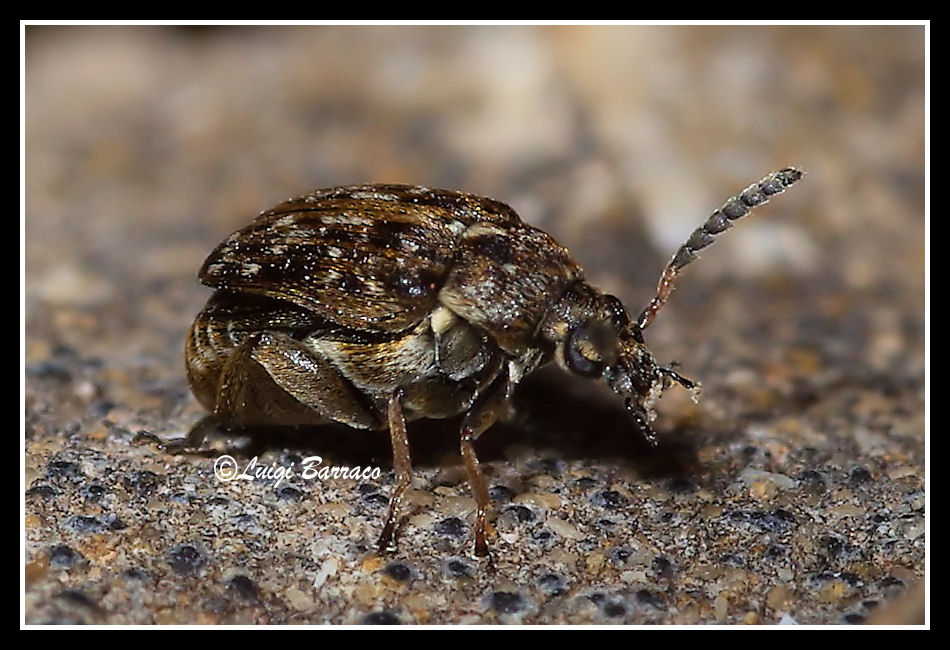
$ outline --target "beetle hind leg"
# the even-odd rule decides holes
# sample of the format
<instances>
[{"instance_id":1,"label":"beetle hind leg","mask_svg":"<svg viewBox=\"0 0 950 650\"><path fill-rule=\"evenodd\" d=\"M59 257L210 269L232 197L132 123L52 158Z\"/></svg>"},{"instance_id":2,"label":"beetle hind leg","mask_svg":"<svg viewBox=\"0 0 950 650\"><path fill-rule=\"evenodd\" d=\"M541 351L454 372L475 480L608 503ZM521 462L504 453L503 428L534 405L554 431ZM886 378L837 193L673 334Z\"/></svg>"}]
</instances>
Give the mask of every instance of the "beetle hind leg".
<instances>
[{"instance_id":1,"label":"beetle hind leg","mask_svg":"<svg viewBox=\"0 0 950 650\"><path fill-rule=\"evenodd\" d=\"M288 334L280 331L264 331L248 337L235 348L221 370L213 414L228 426L280 425L303 426L324 424L332 420L358 428L380 428L381 422L377 405L346 378L326 359Z\"/></svg>"},{"instance_id":2,"label":"beetle hind leg","mask_svg":"<svg viewBox=\"0 0 950 650\"><path fill-rule=\"evenodd\" d=\"M395 551L395 532L399 509L405 492L411 484L411 460L409 450L405 419L403 414L401 401L404 395L403 388L397 388L391 397L388 410L389 427L393 449L394 467L397 479L397 483L389 504L389 509L385 524L377 545L380 552Z\"/></svg>"}]
</instances>

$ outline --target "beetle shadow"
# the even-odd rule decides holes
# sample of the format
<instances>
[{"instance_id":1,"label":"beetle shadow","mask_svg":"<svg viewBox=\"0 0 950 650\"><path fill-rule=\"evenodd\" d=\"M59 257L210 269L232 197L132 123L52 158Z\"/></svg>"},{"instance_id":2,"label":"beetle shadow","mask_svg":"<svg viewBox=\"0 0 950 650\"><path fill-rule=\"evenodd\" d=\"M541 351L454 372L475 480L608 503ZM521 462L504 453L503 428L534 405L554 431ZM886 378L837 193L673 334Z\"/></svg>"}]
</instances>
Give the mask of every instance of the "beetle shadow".
<instances>
[{"instance_id":1,"label":"beetle shadow","mask_svg":"<svg viewBox=\"0 0 950 650\"><path fill-rule=\"evenodd\" d=\"M660 430L658 444L654 447L642 436L620 403L588 382L565 381L564 373L544 369L529 377L518 387L512 400L513 414L506 422L496 423L476 441L476 451L482 463L504 460L508 449L516 446L536 450L541 458L613 464L622 469L631 469L641 476L652 479L694 478L703 472L697 453L699 447L707 438L686 427ZM317 427L272 427L218 432L228 439L229 450L251 458L280 448L302 456L318 455L333 465L392 468L392 447L388 432L360 430L340 425L322 425ZM446 454L458 455L461 416L440 420L416 420L407 425L413 467L438 467Z\"/></svg>"}]
</instances>

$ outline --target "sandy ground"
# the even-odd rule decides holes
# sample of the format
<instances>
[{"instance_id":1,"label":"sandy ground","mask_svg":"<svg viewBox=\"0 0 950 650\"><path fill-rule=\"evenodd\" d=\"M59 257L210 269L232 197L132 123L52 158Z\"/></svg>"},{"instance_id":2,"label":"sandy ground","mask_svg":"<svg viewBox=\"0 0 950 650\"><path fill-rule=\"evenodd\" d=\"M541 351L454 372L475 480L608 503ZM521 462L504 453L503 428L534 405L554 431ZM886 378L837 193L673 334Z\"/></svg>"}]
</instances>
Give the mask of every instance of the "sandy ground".
<instances>
[{"instance_id":1,"label":"sandy ground","mask_svg":"<svg viewBox=\"0 0 950 650\"><path fill-rule=\"evenodd\" d=\"M25 619L27 623L176 624L376 623L729 624L918 622L925 563L924 46L921 27L546 27L98 28L28 27L26 35L25 385ZM660 404L658 449L645 446L616 401L589 382L546 368L521 386L511 420L490 430L476 443L493 487L495 570L468 557L474 505L457 450L458 419L411 425L415 481L397 552L382 557L372 552L394 481L387 435L341 429L211 436L204 455L171 455L161 443L180 439L205 414L189 392L183 366L183 334L211 291L196 282L198 266L218 241L278 201L319 187L360 182L403 182L477 192L505 201L572 250L593 282L639 311L671 251L725 198L771 170L790 165L808 170L804 181L725 235L692 267L646 337L656 356L704 383L700 404L671 389ZM315 454L334 466L381 466L378 480L217 481L212 466L221 453L284 468Z\"/></svg>"}]
</instances>

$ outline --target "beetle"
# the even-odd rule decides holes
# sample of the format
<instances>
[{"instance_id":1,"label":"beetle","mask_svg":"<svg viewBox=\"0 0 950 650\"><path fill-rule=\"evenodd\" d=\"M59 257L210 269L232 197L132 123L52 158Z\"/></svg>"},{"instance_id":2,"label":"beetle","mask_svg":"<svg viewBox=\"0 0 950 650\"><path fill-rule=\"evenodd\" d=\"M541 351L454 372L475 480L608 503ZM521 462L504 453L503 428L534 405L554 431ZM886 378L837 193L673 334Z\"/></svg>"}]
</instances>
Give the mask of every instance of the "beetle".
<instances>
[{"instance_id":1,"label":"beetle","mask_svg":"<svg viewBox=\"0 0 950 650\"><path fill-rule=\"evenodd\" d=\"M413 475L405 422L421 418L445 418L462 414L459 447L477 506L474 534L474 555L487 556L486 523L489 495L473 442L498 419L515 386L527 375L550 360L567 371L602 382L621 398L637 429L655 445L653 404L664 389L675 383L696 391L699 385L655 361L642 336L671 293L677 274L734 221L799 180L803 172L790 167L772 173L726 201L679 248L661 274L655 295L635 319L618 299L591 286L571 254L546 233L523 222L510 206L495 200L461 192L391 184L356 185L318 190L279 204L225 239L205 260L198 279L215 290L188 332L185 355L188 379L195 397L224 426L313 425L334 422L362 429L389 429L397 479L378 544L380 552L394 550L399 508Z\"/></svg>"}]
</instances>

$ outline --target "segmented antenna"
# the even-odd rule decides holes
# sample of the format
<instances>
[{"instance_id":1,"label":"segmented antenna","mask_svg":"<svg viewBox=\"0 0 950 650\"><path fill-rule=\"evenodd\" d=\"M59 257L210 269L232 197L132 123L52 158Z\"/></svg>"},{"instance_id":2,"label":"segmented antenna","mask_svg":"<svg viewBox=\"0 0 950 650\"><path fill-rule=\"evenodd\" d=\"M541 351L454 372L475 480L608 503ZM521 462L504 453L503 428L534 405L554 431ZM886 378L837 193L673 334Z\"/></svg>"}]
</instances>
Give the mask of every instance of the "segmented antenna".
<instances>
[{"instance_id":1,"label":"segmented antenna","mask_svg":"<svg viewBox=\"0 0 950 650\"><path fill-rule=\"evenodd\" d=\"M644 330L652 323L657 313L666 302L673 288L674 279L682 268L697 258L696 251L703 249L715 241L714 237L731 227L733 221L748 214L753 207L767 203L771 197L780 194L804 175L803 171L791 167L770 173L758 183L751 185L737 195L730 198L717 210L711 215L703 225L695 230L687 241L677 251L665 268L660 278L655 296L641 313L638 319L639 330Z\"/></svg>"}]
</instances>

